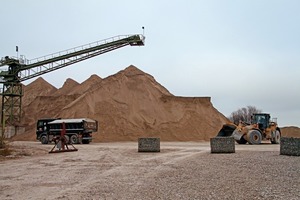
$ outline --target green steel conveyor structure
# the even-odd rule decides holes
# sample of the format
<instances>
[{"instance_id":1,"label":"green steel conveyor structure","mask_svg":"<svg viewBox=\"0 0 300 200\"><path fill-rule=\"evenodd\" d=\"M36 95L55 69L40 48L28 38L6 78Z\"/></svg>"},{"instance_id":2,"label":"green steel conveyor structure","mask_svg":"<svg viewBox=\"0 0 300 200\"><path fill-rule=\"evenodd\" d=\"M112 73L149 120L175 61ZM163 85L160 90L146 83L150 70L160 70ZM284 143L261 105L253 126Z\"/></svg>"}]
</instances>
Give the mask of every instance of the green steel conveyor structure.
<instances>
[{"instance_id":1,"label":"green steel conveyor structure","mask_svg":"<svg viewBox=\"0 0 300 200\"><path fill-rule=\"evenodd\" d=\"M0 60L0 84L2 84L2 89L0 92L2 99L1 121L2 125L7 124L13 126L17 126L21 120L21 110L23 91L21 82L70 65L117 49L128 45L133 46L143 46L145 39L144 35L137 34L135 35L123 35L117 36L69 49L48 55L30 60L20 57L21 58L10 57L6 56ZM8 66L7 70L2 70L3 66Z\"/></svg>"}]
</instances>

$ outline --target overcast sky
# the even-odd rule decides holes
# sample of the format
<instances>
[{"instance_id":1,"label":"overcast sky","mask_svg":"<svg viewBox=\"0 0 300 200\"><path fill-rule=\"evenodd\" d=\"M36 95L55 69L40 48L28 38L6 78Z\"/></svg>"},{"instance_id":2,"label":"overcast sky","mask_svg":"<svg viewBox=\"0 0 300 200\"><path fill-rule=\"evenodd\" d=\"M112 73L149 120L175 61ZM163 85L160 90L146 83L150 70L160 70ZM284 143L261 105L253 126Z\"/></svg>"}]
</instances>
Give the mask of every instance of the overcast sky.
<instances>
[{"instance_id":1,"label":"overcast sky","mask_svg":"<svg viewBox=\"0 0 300 200\"><path fill-rule=\"evenodd\" d=\"M277 118L280 126L300 126L300 25L300 1L293 0L163 0L142 1L135 0L105 0L1 0L0 13L0 57L9 56L16 56L15 46L19 46L19 55L25 55L27 59L31 59L81 45L119 35L143 33L142 27L145 26L146 46L142 47L125 47L64 68L41 76L57 88L61 87L67 78L71 78L80 83L95 74L103 78L112 75L132 64L145 72L150 74L173 94L177 96L210 96L214 107L226 116L239 108L253 105ZM31 83L27 80L25 84Z\"/></svg>"}]
</instances>

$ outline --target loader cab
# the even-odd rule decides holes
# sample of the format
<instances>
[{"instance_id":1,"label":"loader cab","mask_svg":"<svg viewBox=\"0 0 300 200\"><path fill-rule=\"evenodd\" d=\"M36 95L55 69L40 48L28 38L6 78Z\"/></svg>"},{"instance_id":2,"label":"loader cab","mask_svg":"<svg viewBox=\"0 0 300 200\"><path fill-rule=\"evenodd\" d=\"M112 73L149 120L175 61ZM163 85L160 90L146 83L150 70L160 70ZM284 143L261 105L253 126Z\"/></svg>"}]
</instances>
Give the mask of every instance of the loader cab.
<instances>
[{"instance_id":1,"label":"loader cab","mask_svg":"<svg viewBox=\"0 0 300 200\"><path fill-rule=\"evenodd\" d=\"M260 130L264 130L269 127L270 115L271 114L262 113L258 113L260 114L253 114L252 119L252 124L258 124L258 126Z\"/></svg>"}]
</instances>

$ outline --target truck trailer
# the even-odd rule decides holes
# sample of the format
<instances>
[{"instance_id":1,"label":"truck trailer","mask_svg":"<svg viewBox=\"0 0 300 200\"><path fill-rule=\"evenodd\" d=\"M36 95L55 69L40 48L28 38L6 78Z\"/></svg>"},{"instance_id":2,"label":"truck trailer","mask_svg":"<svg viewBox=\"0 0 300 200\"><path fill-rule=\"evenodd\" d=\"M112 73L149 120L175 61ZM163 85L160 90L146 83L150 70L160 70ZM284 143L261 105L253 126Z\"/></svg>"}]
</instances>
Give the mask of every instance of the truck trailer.
<instances>
[{"instance_id":1,"label":"truck trailer","mask_svg":"<svg viewBox=\"0 0 300 200\"><path fill-rule=\"evenodd\" d=\"M87 118L68 119L54 118L56 119L50 118L47 118L43 119L39 119L37 122L36 139L40 141L43 144L47 144L52 142L55 137L60 137L60 136L62 129L62 125L64 122L66 131L65 136L66 138L70 144L78 144L80 143L85 144L89 144L92 140L92 134L93 132L97 132L98 128L98 122L95 120Z\"/></svg>"}]
</instances>

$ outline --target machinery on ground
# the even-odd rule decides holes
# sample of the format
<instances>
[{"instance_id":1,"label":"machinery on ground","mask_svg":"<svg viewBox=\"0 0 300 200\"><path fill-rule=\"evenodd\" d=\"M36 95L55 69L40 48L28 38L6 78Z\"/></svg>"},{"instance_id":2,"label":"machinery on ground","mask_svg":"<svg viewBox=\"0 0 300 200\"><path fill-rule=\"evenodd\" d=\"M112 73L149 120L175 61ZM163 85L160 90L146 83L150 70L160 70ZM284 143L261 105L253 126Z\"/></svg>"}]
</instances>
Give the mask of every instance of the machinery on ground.
<instances>
[{"instance_id":1,"label":"machinery on ground","mask_svg":"<svg viewBox=\"0 0 300 200\"><path fill-rule=\"evenodd\" d=\"M98 121L86 118L80 118L78 119L39 119L37 122L36 139L40 141L43 144L47 144L52 142L56 140L56 137L59 137L64 128L64 135L66 143L73 144L83 143L84 144L89 144L92 140L92 133L97 132L98 128Z\"/></svg>"},{"instance_id":2,"label":"machinery on ground","mask_svg":"<svg viewBox=\"0 0 300 200\"><path fill-rule=\"evenodd\" d=\"M55 137L54 140L55 144L53 148L49 151L49 153L53 153L70 152L77 151L79 150L72 145L74 144L70 144L70 147L69 147L67 139L65 133L66 135L66 131L65 124L63 121L61 128L61 132L59 137ZM57 148L56 150L54 149Z\"/></svg>"},{"instance_id":3,"label":"machinery on ground","mask_svg":"<svg viewBox=\"0 0 300 200\"><path fill-rule=\"evenodd\" d=\"M143 35L136 34L138 35L123 35L114 37L80 46L70 49L52 54L29 60L22 56L19 58L5 56L4 58L0 59L0 84L2 84L2 89L0 93L2 97L2 108L1 112L2 120L2 125L4 128L6 123L11 126L18 126L21 119L21 106L23 91L21 82L41 75L67 66L114 50L128 45L133 46L143 46L145 38ZM6 68L1 66L9 66ZM18 47L16 49L18 52Z\"/></svg>"},{"instance_id":4,"label":"machinery on ground","mask_svg":"<svg viewBox=\"0 0 300 200\"><path fill-rule=\"evenodd\" d=\"M278 126L276 121L271 121L270 118L270 114L264 113L256 113L258 114L253 114L252 119L250 124L244 122L240 122L238 126L232 123L223 125L222 129L221 129L217 135L219 137L228 137L233 136L237 143L242 144L246 144L247 142L250 144L258 144L262 143L263 140L270 140L272 144L278 144L280 143L281 133L280 129Z\"/></svg>"}]
</instances>

